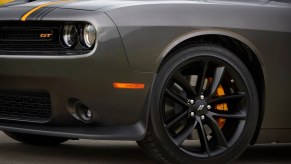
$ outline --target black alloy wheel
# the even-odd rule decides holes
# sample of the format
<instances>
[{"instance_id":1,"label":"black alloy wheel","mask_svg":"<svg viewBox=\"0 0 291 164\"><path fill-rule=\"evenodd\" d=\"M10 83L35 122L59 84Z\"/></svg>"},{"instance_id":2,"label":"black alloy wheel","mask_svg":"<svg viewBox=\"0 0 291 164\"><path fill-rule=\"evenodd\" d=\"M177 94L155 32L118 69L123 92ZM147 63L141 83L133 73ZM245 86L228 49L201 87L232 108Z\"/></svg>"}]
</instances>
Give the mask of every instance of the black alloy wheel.
<instances>
[{"instance_id":1,"label":"black alloy wheel","mask_svg":"<svg viewBox=\"0 0 291 164\"><path fill-rule=\"evenodd\" d=\"M216 163L223 163L237 158L245 149L252 138L257 124L258 112L258 100L257 91L252 77L243 63L233 54L224 48L212 45L205 46L190 46L178 52L164 64L157 76L157 81L155 84L150 120L147 136L143 141L138 142L141 147L151 154L151 156L164 163L191 163L195 162Z\"/></svg>"}]
</instances>

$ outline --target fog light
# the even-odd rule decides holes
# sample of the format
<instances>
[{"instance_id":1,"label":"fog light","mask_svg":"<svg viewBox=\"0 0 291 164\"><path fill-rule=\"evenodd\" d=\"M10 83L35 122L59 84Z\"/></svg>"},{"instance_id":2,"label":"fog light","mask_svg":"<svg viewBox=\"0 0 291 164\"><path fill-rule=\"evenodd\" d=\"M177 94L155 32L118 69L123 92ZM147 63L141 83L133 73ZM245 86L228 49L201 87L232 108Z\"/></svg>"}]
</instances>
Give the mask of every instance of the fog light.
<instances>
[{"instance_id":1,"label":"fog light","mask_svg":"<svg viewBox=\"0 0 291 164\"><path fill-rule=\"evenodd\" d=\"M92 117L92 113L90 109L88 109L86 115L89 119L90 118Z\"/></svg>"},{"instance_id":2,"label":"fog light","mask_svg":"<svg viewBox=\"0 0 291 164\"><path fill-rule=\"evenodd\" d=\"M79 119L82 120L82 121L87 123L92 122L93 114L93 113L86 105L81 102L77 102L75 106L76 113Z\"/></svg>"}]
</instances>

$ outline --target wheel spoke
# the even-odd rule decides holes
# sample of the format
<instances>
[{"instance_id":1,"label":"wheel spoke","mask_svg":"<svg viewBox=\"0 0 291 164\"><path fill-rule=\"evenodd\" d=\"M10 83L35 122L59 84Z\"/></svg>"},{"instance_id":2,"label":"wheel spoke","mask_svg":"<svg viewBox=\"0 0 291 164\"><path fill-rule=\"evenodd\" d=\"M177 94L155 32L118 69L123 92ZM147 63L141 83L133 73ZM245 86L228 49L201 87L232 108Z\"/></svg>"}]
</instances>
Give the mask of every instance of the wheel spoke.
<instances>
[{"instance_id":1,"label":"wheel spoke","mask_svg":"<svg viewBox=\"0 0 291 164\"><path fill-rule=\"evenodd\" d=\"M165 90L166 95L167 95L176 102L187 107L188 107L190 106L186 103L187 101L187 99L179 95L168 89Z\"/></svg>"},{"instance_id":2,"label":"wheel spoke","mask_svg":"<svg viewBox=\"0 0 291 164\"><path fill-rule=\"evenodd\" d=\"M228 111L215 110L215 111L213 110L208 112L211 113L209 114L213 117L223 118L230 119L234 119L245 120L246 118L246 113L244 112L239 111L239 112L232 113Z\"/></svg>"},{"instance_id":3,"label":"wheel spoke","mask_svg":"<svg viewBox=\"0 0 291 164\"><path fill-rule=\"evenodd\" d=\"M208 101L209 104L218 104L227 103L233 101L237 101L242 99L246 97L246 93L244 92L239 92L239 93L227 96L223 96L214 98L209 100Z\"/></svg>"},{"instance_id":4,"label":"wheel spoke","mask_svg":"<svg viewBox=\"0 0 291 164\"><path fill-rule=\"evenodd\" d=\"M200 119L201 118L197 119L197 129L200 141L201 147L205 153L209 156L210 156L210 148L208 142L207 135L205 131L202 123Z\"/></svg>"},{"instance_id":5,"label":"wheel spoke","mask_svg":"<svg viewBox=\"0 0 291 164\"><path fill-rule=\"evenodd\" d=\"M196 121L192 123L191 123L186 127L184 128L180 134L178 134L178 135L174 140L175 144L179 146L186 140L188 136L190 136L193 130L196 126L197 125L197 121Z\"/></svg>"},{"instance_id":6,"label":"wheel spoke","mask_svg":"<svg viewBox=\"0 0 291 164\"><path fill-rule=\"evenodd\" d=\"M215 70L213 78L211 83L211 87L210 85L208 96L210 96L210 97L214 95L216 91L219 86L221 80L223 76L225 71L225 67L217 67Z\"/></svg>"},{"instance_id":7,"label":"wheel spoke","mask_svg":"<svg viewBox=\"0 0 291 164\"><path fill-rule=\"evenodd\" d=\"M166 127L167 129L170 128L178 122L182 120L183 119L185 119L188 115L188 111L186 111L180 114L177 115L179 116L177 116L167 124L166 124L165 128Z\"/></svg>"},{"instance_id":8,"label":"wheel spoke","mask_svg":"<svg viewBox=\"0 0 291 164\"><path fill-rule=\"evenodd\" d=\"M207 124L210 128L212 131L212 135L213 133L214 138L217 142L219 146L227 148L228 146L228 144L223 133L222 132L217 123L216 120L214 120L211 116L207 116L207 121L206 119Z\"/></svg>"},{"instance_id":9,"label":"wheel spoke","mask_svg":"<svg viewBox=\"0 0 291 164\"><path fill-rule=\"evenodd\" d=\"M198 75L197 85L196 86L200 87L198 88L198 92L196 93L201 94L201 92L202 92L206 77L207 70L208 66L208 61L203 62L204 66L203 65L203 70L200 75Z\"/></svg>"},{"instance_id":10,"label":"wheel spoke","mask_svg":"<svg viewBox=\"0 0 291 164\"><path fill-rule=\"evenodd\" d=\"M185 90L188 95L189 93L189 96L193 96L193 98L196 94L196 92L190 84L183 75L179 72L174 75L174 80Z\"/></svg>"}]
</instances>

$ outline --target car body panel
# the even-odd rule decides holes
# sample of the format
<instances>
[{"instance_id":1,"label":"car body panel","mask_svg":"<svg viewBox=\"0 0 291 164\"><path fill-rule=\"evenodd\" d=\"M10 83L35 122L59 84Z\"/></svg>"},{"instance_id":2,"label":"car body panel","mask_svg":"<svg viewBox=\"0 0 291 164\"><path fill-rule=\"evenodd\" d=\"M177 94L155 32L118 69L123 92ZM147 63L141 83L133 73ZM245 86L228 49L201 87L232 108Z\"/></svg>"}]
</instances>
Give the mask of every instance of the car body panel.
<instances>
[{"instance_id":1,"label":"car body panel","mask_svg":"<svg viewBox=\"0 0 291 164\"><path fill-rule=\"evenodd\" d=\"M291 21L289 21L291 16L291 6L274 2L265 5L257 6L246 5L234 6L210 4L182 5L171 4L136 6L117 9L106 12L114 21L117 25L121 34L131 65L134 69L144 71L156 71L158 67L152 67L152 65L158 66L165 56L174 46L188 38L197 36L214 34L228 36L241 41L251 48L255 53L260 62L264 72L266 87L266 100L265 119L262 128L291 128L291 123L287 117L283 117L284 113L288 113L288 100L291 95L288 91L291 89L288 85L291 81L290 75L282 75L284 71L291 69L290 61L291 49L290 45L291 33ZM150 49L138 48L139 46L146 47L151 47ZM152 64L143 64L145 61ZM276 86L282 86L282 83L284 87L273 87ZM138 14L141 10L143 14ZM185 13L194 13L192 14L183 14ZM281 95L279 96L271 96L273 95ZM281 119L273 119L279 117ZM223 19L227 21L221 21Z\"/></svg>"},{"instance_id":2,"label":"car body panel","mask_svg":"<svg viewBox=\"0 0 291 164\"><path fill-rule=\"evenodd\" d=\"M204 35L221 35L230 37L240 41L246 45L253 51L260 63L264 74L265 92L265 112L262 128L267 130L282 129L291 129L291 123L286 115L291 113L288 109L291 95L290 90L291 76L286 70L291 70L291 45L291 5L287 3L274 1L261 3L231 3L224 1L97 1L68 1L58 5L45 7L27 17L26 22L71 21L84 21L92 23L98 30L98 40L95 49L89 54L77 56L40 56L20 55L16 56L0 55L0 89L30 90L46 90L51 94L54 111L54 117L49 123L41 124L23 125L7 121L0 123L0 129L38 134L54 135L68 137L103 139L126 139L139 140L145 135L150 104L150 94L155 75L163 60L175 46L187 39ZM96 112L98 122L94 125L96 129L79 122L68 113L67 100L72 97L81 99ZM40 1L0 8L0 21L18 21L22 23L21 19L25 13L40 5L47 3L49 1ZM118 90L113 88L112 82L139 82L145 84L145 88L141 90ZM269 137L260 137L262 141L280 141L280 135ZM55 126L68 127L63 129ZM41 126L48 127L41 130ZM132 135L127 133L132 130Z\"/></svg>"}]
</instances>

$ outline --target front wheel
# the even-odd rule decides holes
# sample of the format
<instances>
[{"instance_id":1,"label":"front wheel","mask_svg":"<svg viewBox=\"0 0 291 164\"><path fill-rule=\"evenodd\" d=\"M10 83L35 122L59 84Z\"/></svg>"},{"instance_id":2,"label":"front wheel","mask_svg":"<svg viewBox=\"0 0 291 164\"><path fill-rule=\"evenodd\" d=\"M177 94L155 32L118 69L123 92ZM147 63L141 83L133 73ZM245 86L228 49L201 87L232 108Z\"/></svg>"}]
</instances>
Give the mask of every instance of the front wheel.
<instances>
[{"instance_id":1,"label":"front wheel","mask_svg":"<svg viewBox=\"0 0 291 164\"><path fill-rule=\"evenodd\" d=\"M190 46L185 48L174 54L171 58L167 60L158 73L154 87L150 115L150 119L147 134L143 140L138 142L141 148L153 157L163 163L224 163L236 159L246 148L250 142L254 134L258 118L258 97L253 78L246 67L243 62L232 53L224 48L213 45L207 45L205 46Z\"/></svg>"}]
</instances>

